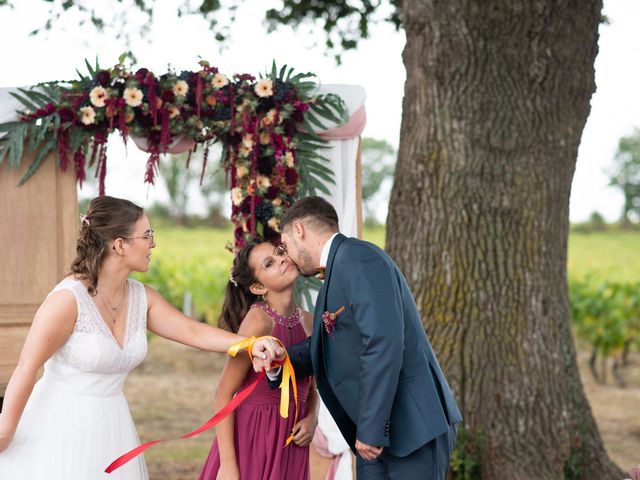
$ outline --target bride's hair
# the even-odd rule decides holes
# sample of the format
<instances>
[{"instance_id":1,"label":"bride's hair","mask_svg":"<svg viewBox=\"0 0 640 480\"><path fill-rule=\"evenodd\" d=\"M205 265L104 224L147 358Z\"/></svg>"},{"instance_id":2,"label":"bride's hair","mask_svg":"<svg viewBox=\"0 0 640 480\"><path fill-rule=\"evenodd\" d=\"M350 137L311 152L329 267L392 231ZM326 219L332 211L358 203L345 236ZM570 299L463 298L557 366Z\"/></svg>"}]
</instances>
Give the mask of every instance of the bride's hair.
<instances>
[{"instance_id":1,"label":"bride's hair","mask_svg":"<svg viewBox=\"0 0 640 480\"><path fill-rule=\"evenodd\" d=\"M142 208L127 200L108 196L100 196L91 200L86 215L82 216L80 232L76 247L77 255L71 266L71 273L76 275L80 278L89 280L88 292L92 295L97 294L97 284L102 262L106 254L105 249L107 242L131 235L136 222L142 217L144 212Z\"/></svg>"},{"instance_id":2,"label":"bride's hair","mask_svg":"<svg viewBox=\"0 0 640 480\"><path fill-rule=\"evenodd\" d=\"M264 242L259 240L248 244L239 251L234 259L226 289L224 302L218 324L220 328L223 328L232 332L237 333L241 323L251 307L260 297L250 292L250 286L256 282L255 272L249 263L249 258L254 247Z\"/></svg>"}]
</instances>

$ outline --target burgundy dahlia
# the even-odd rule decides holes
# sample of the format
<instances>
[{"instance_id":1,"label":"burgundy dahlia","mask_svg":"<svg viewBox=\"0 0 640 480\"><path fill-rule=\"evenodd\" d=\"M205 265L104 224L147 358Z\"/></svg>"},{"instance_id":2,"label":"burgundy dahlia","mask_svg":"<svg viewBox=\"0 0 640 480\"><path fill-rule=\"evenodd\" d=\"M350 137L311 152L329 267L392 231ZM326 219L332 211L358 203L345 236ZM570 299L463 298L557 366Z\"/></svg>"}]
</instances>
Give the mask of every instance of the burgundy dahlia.
<instances>
[{"instance_id":1,"label":"burgundy dahlia","mask_svg":"<svg viewBox=\"0 0 640 480\"><path fill-rule=\"evenodd\" d=\"M75 117L74 112L67 108L62 108L64 109L60 109L58 113L60 118L61 123L69 122L73 121Z\"/></svg>"},{"instance_id":2,"label":"burgundy dahlia","mask_svg":"<svg viewBox=\"0 0 640 480\"><path fill-rule=\"evenodd\" d=\"M275 199L277 197L279 192L277 188L273 186L269 186L264 196L268 199L271 200Z\"/></svg>"},{"instance_id":3,"label":"burgundy dahlia","mask_svg":"<svg viewBox=\"0 0 640 480\"><path fill-rule=\"evenodd\" d=\"M287 168L285 172L285 178L287 185L291 186L296 185L298 179L298 175L296 171L295 170L291 168Z\"/></svg>"},{"instance_id":4,"label":"burgundy dahlia","mask_svg":"<svg viewBox=\"0 0 640 480\"><path fill-rule=\"evenodd\" d=\"M163 102L172 103L175 101L175 95L173 91L171 90L164 90L162 93L161 98Z\"/></svg>"},{"instance_id":5,"label":"burgundy dahlia","mask_svg":"<svg viewBox=\"0 0 640 480\"><path fill-rule=\"evenodd\" d=\"M146 78L149 72L148 69L144 68L141 68L137 70L135 74L135 78L139 81L137 82L143 82Z\"/></svg>"},{"instance_id":6,"label":"burgundy dahlia","mask_svg":"<svg viewBox=\"0 0 640 480\"><path fill-rule=\"evenodd\" d=\"M249 81L254 81L255 79L255 77L249 74L236 74L235 77L237 80L242 81L244 80Z\"/></svg>"},{"instance_id":7,"label":"burgundy dahlia","mask_svg":"<svg viewBox=\"0 0 640 480\"><path fill-rule=\"evenodd\" d=\"M102 86L104 87L108 86L111 80L111 75L110 71L102 70L97 73L95 78L98 83Z\"/></svg>"}]
</instances>

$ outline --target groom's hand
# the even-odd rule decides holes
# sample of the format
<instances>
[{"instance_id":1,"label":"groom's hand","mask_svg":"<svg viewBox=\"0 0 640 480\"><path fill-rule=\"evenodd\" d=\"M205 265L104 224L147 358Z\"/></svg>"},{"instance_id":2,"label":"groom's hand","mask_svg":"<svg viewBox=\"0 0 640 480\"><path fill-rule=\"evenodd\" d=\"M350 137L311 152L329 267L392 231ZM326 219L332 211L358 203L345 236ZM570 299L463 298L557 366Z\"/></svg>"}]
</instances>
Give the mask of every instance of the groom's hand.
<instances>
[{"instance_id":1,"label":"groom's hand","mask_svg":"<svg viewBox=\"0 0 640 480\"><path fill-rule=\"evenodd\" d=\"M358 452L363 459L371 461L377 458L383 451L383 447L372 446L356 440L355 446Z\"/></svg>"}]
</instances>

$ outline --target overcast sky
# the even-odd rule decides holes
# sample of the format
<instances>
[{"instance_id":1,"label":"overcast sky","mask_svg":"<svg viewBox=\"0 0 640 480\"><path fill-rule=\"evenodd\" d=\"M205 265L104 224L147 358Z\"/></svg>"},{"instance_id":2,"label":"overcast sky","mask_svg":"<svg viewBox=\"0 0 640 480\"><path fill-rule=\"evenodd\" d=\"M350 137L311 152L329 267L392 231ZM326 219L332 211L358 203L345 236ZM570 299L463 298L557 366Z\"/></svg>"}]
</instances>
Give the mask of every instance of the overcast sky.
<instances>
[{"instance_id":1,"label":"overcast sky","mask_svg":"<svg viewBox=\"0 0 640 480\"><path fill-rule=\"evenodd\" d=\"M206 59L226 73L259 73L269 67L273 58L281 65L286 63L300 71L315 72L323 83L361 84L368 91L366 104L368 121L364 136L385 139L396 147L398 143L405 72L401 59L404 34L383 23L373 28L371 39L362 43L357 51L344 54L341 67L324 54L323 38L311 34L307 27L295 33L285 27L267 36L262 25L263 5L279 3L271 0L251 0L243 3L226 50L221 52L202 21L194 18L176 18L174 1L157 2L154 25L147 41L135 39L130 46L140 64L158 72L165 71L169 63L177 69L196 70L199 56ZM610 166L620 137L633 131L634 126L640 126L640 0L604 0L604 12L610 24L601 26L596 71L597 90L592 99L592 107L580 148L571 199L571 221L582 221L596 210L612 221L620 215L622 195L607 186L606 168ZM47 17L47 5L42 0L18 0L14 9L0 8L0 43L4 57L0 75L0 87L22 86L50 80L75 78L75 70L83 65L85 58L93 59L97 54L103 66L111 66L128 46L108 34L97 35L91 28L79 28L77 18L68 18L50 33L30 38L27 33L43 24ZM119 140L115 138L109 144L109 174L107 178L107 193L127 197L145 206L158 199L167 198L162 187L148 188L142 185L146 155L130 145L127 153ZM137 17L132 13L133 25Z\"/></svg>"}]
</instances>

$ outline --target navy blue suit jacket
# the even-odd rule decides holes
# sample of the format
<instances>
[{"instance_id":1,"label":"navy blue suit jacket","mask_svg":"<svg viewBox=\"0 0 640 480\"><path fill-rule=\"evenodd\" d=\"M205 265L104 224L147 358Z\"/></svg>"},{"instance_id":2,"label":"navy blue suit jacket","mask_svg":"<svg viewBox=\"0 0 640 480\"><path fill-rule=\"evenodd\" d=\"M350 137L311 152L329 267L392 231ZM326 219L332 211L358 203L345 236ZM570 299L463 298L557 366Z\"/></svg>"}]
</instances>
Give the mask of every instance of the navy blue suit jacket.
<instances>
[{"instance_id":1,"label":"navy blue suit jacket","mask_svg":"<svg viewBox=\"0 0 640 480\"><path fill-rule=\"evenodd\" d=\"M436 437L448 432L449 425L461 422L461 415L427 337L412 294L400 270L385 252L373 244L339 234L332 242L326 268L324 284L318 295L314 313L314 330L311 338L291 348L289 352L297 376L315 374L319 393L348 443L355 452L355 438L367 444L385 447L391 454L404 457ZM335 312L344 306L345 310L337 316L334 333L329 335L322 320L323 311Z\"/></svg>"}]
</instances>

